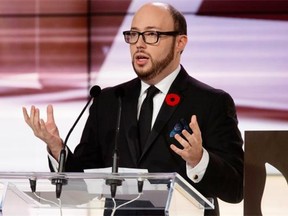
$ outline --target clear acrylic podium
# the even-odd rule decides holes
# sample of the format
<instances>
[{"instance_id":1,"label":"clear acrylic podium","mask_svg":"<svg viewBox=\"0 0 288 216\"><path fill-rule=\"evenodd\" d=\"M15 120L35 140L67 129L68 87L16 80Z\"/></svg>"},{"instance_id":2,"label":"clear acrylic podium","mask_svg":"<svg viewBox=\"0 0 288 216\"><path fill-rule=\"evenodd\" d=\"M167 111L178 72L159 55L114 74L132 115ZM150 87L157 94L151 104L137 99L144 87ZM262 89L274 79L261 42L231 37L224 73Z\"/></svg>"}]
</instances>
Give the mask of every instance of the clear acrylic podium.
<instances>
[{"instance_id":1,"label":"clear acrylic podium","mask_svg":"<svg viewBox=\"0 0 288 216\"><path fill-rule=\"evenodd\" d=\"M3 216L18 215L53 215L70 216L75 215L79 216L102 215L133 215L133 212L151 212L151 215L175 215L179 216L192 215L198 216L204 214L204 209L214 209L213 201L206 198L184 180L181 176L176 173L121 173L117 174L97 173L64 173L60 174L47 172L31 173L5 173L0 173L0 182L5 184L5 189L2 200L2 212ZM117 191L115 197L116 203L111 199L110 186L105 183L107 179L121 179L122 185L117 187ZM56 199L55 186L51 182L54 178L59 178L67 180L67 184L63 185L60 199ZM36 192L32 193L29 179L36 180ZM143 191L139 194L138 188L139 182L143 184Z\"/></svg>"}]
</instances>

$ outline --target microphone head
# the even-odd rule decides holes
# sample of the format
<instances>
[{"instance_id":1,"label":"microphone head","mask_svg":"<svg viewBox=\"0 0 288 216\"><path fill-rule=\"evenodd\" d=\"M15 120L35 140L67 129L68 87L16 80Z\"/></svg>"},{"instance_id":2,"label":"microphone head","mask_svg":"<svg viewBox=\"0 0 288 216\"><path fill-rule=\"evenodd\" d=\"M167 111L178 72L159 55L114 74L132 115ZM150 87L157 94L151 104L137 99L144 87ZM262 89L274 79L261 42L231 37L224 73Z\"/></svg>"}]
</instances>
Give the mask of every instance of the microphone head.
<instances>
[{"instance_id":1,"label":"microphone head","mask_svg":"<svg viewBox=\"0 0 288 216\"><path fill-rule=\"evenodd\" d=\"M125 94L124 89L120 87L119 87L115 90L115 94L117 98L122 98Z\"/></svg>"},{"instance_id":2,"label":"microphone head","mask_svg":"<svg viewBox=\"0 0 288 216\"><path fill-rule=\"evenodd\" d=\"M101 90L101 89L98 85L94 85L90 90L90 96L94 98L95 97L96 97L100 94Z\"/></svg>"}]
</instances>

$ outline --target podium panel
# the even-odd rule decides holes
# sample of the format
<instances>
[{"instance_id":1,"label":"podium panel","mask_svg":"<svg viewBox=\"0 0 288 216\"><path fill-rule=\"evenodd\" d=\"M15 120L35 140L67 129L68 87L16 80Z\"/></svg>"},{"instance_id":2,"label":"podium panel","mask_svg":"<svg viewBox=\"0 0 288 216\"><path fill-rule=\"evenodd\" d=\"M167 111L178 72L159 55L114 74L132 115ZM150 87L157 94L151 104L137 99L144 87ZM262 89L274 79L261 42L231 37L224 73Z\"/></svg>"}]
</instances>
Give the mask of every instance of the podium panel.
<instances>
[{"instance_id":1,"label":"podium panel","mask_svg":"<svg viewBox=\"0 0 288 216\"><path fill-rule=\"evenodd\" d=\"M266 174L267 176L265 165L267 163L273 166L278 169L285 178L287 183L288 179L288 162L287 158L288 146L288 131L245 131L245 161L244 172L245 176L244 181L245 186L244 189L244 216L261 216L263 215L261 207L263 199L263 195L266 182ZM279 197L271 197L271 201L277 199ZM280 209L277 215L281 213Z\"/></svg>"},{"instance_id":2,"label":"podium panel","mask_svg":"<svg viewBox=\"0 0 288 216\"><path fill-rule=\"evenodd\" d=\"M134 215L134 213L138 215L171 215L175 216L196 215L204 215L204 210L214 208L213 201L208 199L203 196L194 188L185 181L181 176L176 173L130 173L128 174L84 173L0 173L0 180L6 184L6 190L3 195L2 206L2 211L4 216L27 215L31 216L42 215L67 215L71 216L75 215L79 216L98 215ZM56 198L55 185L51 183L56 179L65 179L67 184L62 185L61 195L59 199ZM107 180L119 180L122 184L117 187L115 198L111 198L111 187L107 184ZM31 188L36 183L35 188Z\"/></svg>"}]
</instances>

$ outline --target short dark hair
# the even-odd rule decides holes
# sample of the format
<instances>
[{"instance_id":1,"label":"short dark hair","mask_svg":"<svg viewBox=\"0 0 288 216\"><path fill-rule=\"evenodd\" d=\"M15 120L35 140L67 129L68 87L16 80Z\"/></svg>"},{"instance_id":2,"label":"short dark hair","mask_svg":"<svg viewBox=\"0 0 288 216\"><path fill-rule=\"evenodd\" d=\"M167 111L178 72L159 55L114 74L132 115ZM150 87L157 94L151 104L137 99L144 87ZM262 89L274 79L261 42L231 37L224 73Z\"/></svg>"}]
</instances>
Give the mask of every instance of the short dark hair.
<instances>
[{"instance_id":1,"label":"short dark hair","mask_svg":"<svg viewBox=\"0 0 288 216\"><path fill-rule=\"evenodd\" d=\"M183 14L171 5L167 4L167 7L174 21L174 23L175 31L179 31L180 35L181 34L187 35L187 25L186 20Z\"/></svg>"}]
</instances>

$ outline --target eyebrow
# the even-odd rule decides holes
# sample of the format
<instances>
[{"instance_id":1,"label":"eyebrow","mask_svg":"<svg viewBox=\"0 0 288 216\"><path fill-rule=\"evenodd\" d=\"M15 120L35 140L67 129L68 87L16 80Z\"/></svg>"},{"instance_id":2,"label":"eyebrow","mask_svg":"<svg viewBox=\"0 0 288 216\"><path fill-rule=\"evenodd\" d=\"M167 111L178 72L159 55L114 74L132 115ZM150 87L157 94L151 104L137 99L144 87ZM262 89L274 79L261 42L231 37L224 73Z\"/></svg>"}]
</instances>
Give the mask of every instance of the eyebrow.
<instances>
[{"instance_id":1,"label":"eyebrow","mask_svg":"<svg viewBox=\"0 0 288 216\"><path fill-rule=\"evenodd\" d=\"M155 30L160 29L158 27L154 26L149 26L145 27L144 31L150 30L154 30L157 29ZM135 27L131 27L131 30L139 30L139 28Z\"/></svg>"}]
</instances>

